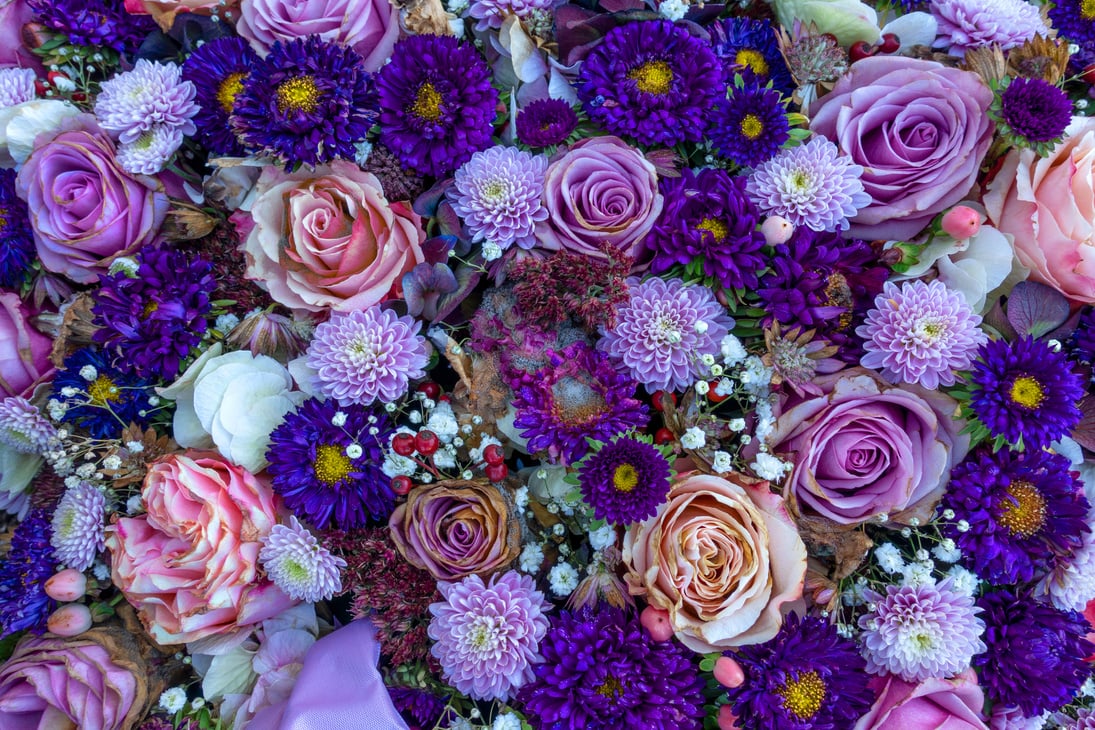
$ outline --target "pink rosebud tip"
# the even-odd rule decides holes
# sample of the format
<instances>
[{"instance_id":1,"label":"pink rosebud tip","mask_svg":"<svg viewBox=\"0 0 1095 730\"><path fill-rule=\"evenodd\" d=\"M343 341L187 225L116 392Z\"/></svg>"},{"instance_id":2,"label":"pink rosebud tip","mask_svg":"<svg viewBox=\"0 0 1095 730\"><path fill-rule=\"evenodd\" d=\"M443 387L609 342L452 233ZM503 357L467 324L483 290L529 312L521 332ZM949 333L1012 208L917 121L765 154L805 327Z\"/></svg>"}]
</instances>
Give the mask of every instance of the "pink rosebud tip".
<instances>
[{"instance_id":1,"label":"pink rosebud tip","mask_svg":"<svg viewBox=\"0 0 1095 730\"><path fill-rule=\"evenodd\" d=\"M948 235L957 240L965 240L977 234L981 226L981 216L978 211L966 206L958 205L945 213L941 222L942 229Z\"/></svg>"},{"instance_id":2,"label":"pink rosebud tip","mask_svg":"<svg viewBox=\"0 0 1095 730\"><path fill-rule=\"evenodd\" d=\"M744 673L739 663L731 657L723 656L716 661L713 673L716 680L725 687L732 689L740 686L745 680Z\"/></svg>"},{"instance_id":3,"label":"pink rosebud tip","mask_svg":"<svg viewBox=\"0 0 1095 730\"><path fill-rule=\"evenodd\" d=\"M824 588L815 595L815 602L819 605L827 604L835 597L835 591L830 588Z\"/></svg>"},{"instance_id":4,"label":"pink rosebud tip","mask_svg":"<svg viewBox=\"0 0 1095 730\"><path fill-rule=\"evenodd\" d=\"M668 641L673 635L674 631L669 619L669 614L665 611L652 606L649 606L642 611L640 618L641 623L655 641L661 642Z\"/></svg>"},{"instance_id":5,"label":"pink rosebud tip","mask_svg":"<svg viewBox=\"0 0 1095 730\"><path fill-rule=\"evenodd\" d=\"M794 225L788 220L780 216L769 216L761 226L761 231L768 245L776 245L784 243L789 240L795 230Z\"/></svg>"},{"instance_id":6,"label":"pink rosebud tip","mask_svg":"<svg viewBox=\"0 0 1095 730\"><path fill-rule=\"evenodd\" d=\"M737 723L737 716L734 714L729 705L723 705L719 710L717 721L720 730L741 730Z\"/></svg>"},{"instance_id":7,"label":"pink rosebud tip","mask_svg":"<svg viewBox=\"0 0 1095 730\"><path fill-rule=\"evenodd\" d=\"M84 596L86 589L86 578L83 573L72 568L68 568L58 572L47 580L44 587L46 594L55 600L63 602L70 602L78 600Z\"/></svg>"},{"instance_id":8,"label":"pink rosebud tip","mask_svg":"<svg viewBox=\"0 0 1095 730\"><path fill-rule=\"evenodd\" d=\"M72 637L83 633L92 627L92 614L86 605L78 603L69 603L58 608L47 618L47 628L51 633L64 637Z\"/></svg>"}]
</instances>

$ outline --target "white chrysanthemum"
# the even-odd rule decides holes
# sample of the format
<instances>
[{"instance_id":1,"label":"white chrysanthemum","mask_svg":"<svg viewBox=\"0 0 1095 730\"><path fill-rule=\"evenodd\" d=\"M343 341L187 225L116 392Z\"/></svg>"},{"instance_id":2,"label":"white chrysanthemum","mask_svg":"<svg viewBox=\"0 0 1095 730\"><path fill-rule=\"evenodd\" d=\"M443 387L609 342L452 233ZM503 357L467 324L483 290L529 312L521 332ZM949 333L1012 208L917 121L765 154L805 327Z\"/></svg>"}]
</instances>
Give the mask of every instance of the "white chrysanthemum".
<instances>
[{"instance_id":1,"label":"white chrysanthemum","mask_svg":"<svg viewBox=\"0 0 1095 730\"><path fill-rule=\"evenodd\" d=\"M289 525L275 525L270 534L263 539L259 559L271 580L292 599L313 602L329 599L341 591L340 568L346 567L346 562L330 553L295 517L291 516Z\"/></svg>"},{"instance_id":2,"label":"white chrysanthemum","mask_svg":"<svg viewBox=\"0 0 1095 730\"><path fill-rule=\"evenodd\" d=\"M5 68L0 70L0 108L10 107L31 100L35 98L35 82L36 74L32 69L18 68Z\"/></svg>"},{"instance_id":3,"label":"white chrysanthemum","mask_svg":"<svg viewBox=\"0 0 1095 730\"><path fill-rule=\"evenodd\" d=\"M107 499L99 489L83 481L75 486L66 490L53 515L50 542L54 549L54 554L58 561L67 567L82 571L90 567L98 554L104 547L104 518Z\"/></svg>"},{"instance_id":4,"label":"white chrysanthemum","mask_svg":"<svg viewBox=\"0 0 1095 730\"><path fill-rule=\"evenodd\" d=\"M115 136L123 143L132 143L151 130L160 126L176 129L183 135L195 134L196 127L191 118L200 110L194 99L196 90L192 82L182 80L180 66L139 59L132 71L121 73L103 83L94 110L101 127Z\"/></svg>"},{"instance_id":5,"label":"white chrysanthemum","mask_svg":"<svg viewBox=\"0 0 1095 730\"><path fill-rule=\"evenodd\" d=\"M184 136L179 129L161 126L143 133L134 142L121 144L117 151L117 159L120 166L129 173L151 175L162 171L182 144Z\"/></svg>"}]
</instances>

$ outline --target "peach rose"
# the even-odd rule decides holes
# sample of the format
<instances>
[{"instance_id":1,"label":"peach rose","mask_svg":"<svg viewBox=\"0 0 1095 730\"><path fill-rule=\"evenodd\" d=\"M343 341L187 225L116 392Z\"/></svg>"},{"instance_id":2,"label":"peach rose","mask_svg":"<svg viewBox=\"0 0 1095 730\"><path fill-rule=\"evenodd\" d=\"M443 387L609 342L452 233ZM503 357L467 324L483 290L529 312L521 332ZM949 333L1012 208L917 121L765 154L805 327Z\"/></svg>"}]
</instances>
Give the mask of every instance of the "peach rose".
<instances>
[{"instance_id":1,"label":"peach rose","mask_svg":"<svg viewBox=\"0 0 1095 730\"><path fill-rule=\"evenodd\" d=\"M984 204L989 217L999 230L1014 237L1014 246L1019 262L1031 270L1031 278L1051 286L1074 302L1095 304L1095 118L1076 117L1068 128L1064 141L1045 157L1039 157L1031 150L1011 150L984 197Z\"/></svg>"},{"instance_id":2,"label":"peach rose","mask_svg":"<svg viewBox=\"0 0 1095 730\"><path fill-rule=\"evenodd\" d=\"M763 642L774 637L782 623L782 606L801 597L806 568L806 549L780 498L769 491L768 483L730 472L726 478L699 474L677 480L656 516L630 527L624 537L623 557L629 569L626 579L632 594L644 596L651 605L668 612L677 637L685 646L702 653Z\"/></svg>"},{"instance_id":3,"label":"peach rose","mask_svg":"<svg viewBox=\"0 0 1095 730\"><path fill-rule=\"evenodd\" d=\"M248 261L247 276L262 283L276 301L290 309L317 312L328 308L343 311L359 310L401 295L401 277L424 259L421 245L426 238L421 219L406 203L388 203L377 177L344 160L309 171L285 172L273 166L264 169L257 186L258 197L251 211L255 224L245 240L244 251Z\"/></svg>"},{"instance_id":4,"label":"peach rose","mask_svg":"<svg viewBox=\"0 0 1095 730\"><path fill-rule=\"evenodd\" d=\"M112 580L136 609L150 634L159 644L174 644L193 641L264 621L295 603L265 578L260 580L258 562L261 538L269 534L277 519L280 501L267 484L245 470L215 457L189 452L185 455L168 455L151 464L142 489L142 497L147 513L138 517L119 519L108 531L106 543L112 557Z\"/></svg>"}]
</instances>

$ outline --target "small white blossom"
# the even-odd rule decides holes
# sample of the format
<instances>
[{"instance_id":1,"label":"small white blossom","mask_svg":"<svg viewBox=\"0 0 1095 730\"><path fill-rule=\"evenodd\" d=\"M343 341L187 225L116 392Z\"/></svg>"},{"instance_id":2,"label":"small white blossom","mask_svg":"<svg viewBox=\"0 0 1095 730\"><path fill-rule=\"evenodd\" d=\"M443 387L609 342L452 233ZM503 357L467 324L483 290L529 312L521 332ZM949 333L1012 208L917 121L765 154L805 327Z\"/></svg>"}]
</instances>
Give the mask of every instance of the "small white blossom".
<instances>
[{"instance_id":1,"label":"small white blossom","mask_svg":"<svg viewBox=\"0 0 1095 730\"><path fill-rule=\"evenodd\" d=\"M733 432L737 433L743 431L746 427L746 423L745 419L741 418L737 418L730 420L727 424L728 428Z\"/></svg>"},{"instance_id":2,"label":"small white blossom","mask_svg":"<svg viewBox=\"0 0 1095 730\"><path fill-rule=\"evenodd\" d=\"M544 553L542 547L537 543L527 543L524 547L519 557L519 566L520 570L526 573L534 573L539 569L543 562L544 558Z\"/></svg>"},{"instance_id":3,"label":"small white blossom","mask_svg":"<svg viewBox=\"0 0 1095 730\"><path fill-rule=\"evenodd\" d=\"M133 495L126 501L126 511L130 516L141 511L143 505L141 495Z\"/></svg>"},{"instance_id":4,"label":"small white blossom","mask_svg":"<svg viewBox=\"0 0 1095 730\"><path fill-rule=\"evenodd\" d=\"M589 533L590 544L593 549L599 551L615 544L616 540L616 532L614 527L610 524L605 524Z\"/></svg>"},{"instance_id":5,"label":"small white blossom","mask_svg":"<svg viewBox=\"0 0 1095 730\"><path fill-rule=\"evenodd\" d=\"M90 382L96 380L98 373L96 368L92 365L88 364L80 368L79 375L86 381Z\"/></svg>"},{"instance_id":6,"label":"small white blossom","mask_svg":"<svg viewBox=\"0 0 1095 730\"><path fill-rule=\"evenodd\" d=\"M905 565L900 552L894 544L887 542L875 548L874 553L874 557L879 566L886 572L890 574L900 572L904 569Z\"/></svg>"},{"instance_id":7,"label":"small white blossom","mask_svg":"<svg viewBox=\"0 0 1095 730\"><path fill-rule=\"evenodd\" d=\"M185 690L180 687L172 687L161 694L159 698L159 706L169 714L173 714L185 708L187 697Z\"/></svg>"},{"instance_id":8,"label":"small white blossom","mask_svg":"<svg viewBox=\"0 0 1095 730\"><path fill-rule=\"evenodd\" d=\"M347 457L351 459L357 459L361 457L363 453L362 447L356 443L352 443L346 447L345 452Z\"/></svg>"},{"instance_id":9,"label":"small white blossom","mask_svg":"<svg viewBox=\"0 0 1095 730\"><path fill-rule=\"evenodd\" d=\"M105 469L112 470L116 470L120 468L122 463L121 459L119 456L113 454L103 459L102 465Z\"/></svg>"},{"instance_id":10,"label":"small white blossom","mask_svg":"<svg viewBox=\"0 0 1095 730\"><path fill-rule=\"evenodd\" d=\"M727 334L721 341L720 348L725 365L729 366L733 366L744 360L748 354L741 342L737 337L731 334Z\"/></svg>"},{"instance_id":11,"label":"small white blossom","mask_svg":"<svg viewBox=\"0 0 1095 730\"><path fill-rule=\"evenodd\" d=\"M529 491L527 486L522 486L516 490L514 494L514 502L518 510L523 510L528 506L529 500Z\"/></svg>"},{"instance_id":12,"label":"small white blossom","mask_svg":"<svg viewBox=\"0 0 1095 730\"><path fill-rule=\"evenodd\" d=\"M568 563L564 562L560 562L553 566L548 575L548 578L551 590L557 597L562 598L569 596L578 585L579 575L576 569Z\"/></svg>"},{"instance_id":13,"label":"small white blossom","mask_svg":"<svg viewBox=\"0 0 1095 730\"><path fill-rule=\"evenodd\" d=\"M931 561L921 561L907 564L903 570L903 578L901 582L902 586L909 587L914 587L933 584L934 580L932 576L934 565Z\"/></svg>"},{"instance_id":14,"label":"small white blossom","mask_svg":"<svg viewBox=\"0 0 1095 730\"><path fill-rule=\"evenodd\" d=\"M946 575L951 579L951 588L957 592L971 597L977 589L979 582L978 576L961 566L955 565L950 569Z\"/></svg>"},{"instance_id":15,"label":"small white blossom","mask_svg":"<svg viewBox=\"0 0 1095 730\"><path fill-rule=\"evenodd\" d=\"M952 539L946 538L939 544L932 548L932 553L939 562L954 563L960 559L961 553Z\"/></svg>"},{"instance_id":16,"label":"small white blossom","mask_svg":"<svg viewBox=\"0 0 1095 730\"><path fill-rule=\"evenodd\" d=\"M422 423L422 416L420 412L415 410L408 413L408 420L412 423L416 425Z\"/></svg>"},{"instance_id":17,"label":"small white blossom","mask_svg":"<svg viewBox=\"0 0 1095 730\"><path fill-rule=\"evenodd\" d=\"M707 394L710 390L710 386L708 382L702 380L695 382L694 388L697 394L702 396Z\"/></svg>"},{"instance_id":18,"label":"small white blossom","mask_svg":"<svg viewBox=\"0 0 1095 730\"><path fill-rule=\"evenodd\" d=\"M341 427L345 425L348 417L346 413L342 411L337 411L334 415L331 420L332 424L337 427Z\"/></svg>"},{"instance_id":19,"label":"small white blossom","mask_svg":"<svg viewBox=\"0 0 1095 730\"><path fill-rule=\"evenodd\" d=\"M734 391L734 386L732 381L728 378L723 377L719 380L715 388L715 393L720 396L726 397L732 395Z\"/></svg>"},{"instance_id":20,"label":"small white blossom","mask_svg":"<svg viewBox=\"0 0 1095 730\"><path fill-rule=\"evenodd\" d=\"M706 442L706 436L703 430L694 426L687 429L685 433L681 436L680 442L683 447L689 449L698 449L703 447Z\"/></svg>"},{"instance_id":21,"label":"small white blossom","mask_svg":"<svg viewBox=\"0 0 1095 730\"><path fill-rule=\"evenodd\" d=\"M756 455L755 461L750 464L750 468L761 478L774 482L781 480L785 474L793 468L792 464L783 461L769 453L761 452Z\"/></svg>"},{"instance_id":22,"label":"small white blossom","mask_svg":"<svg viewBox=\"0 0 1095 730\"><path fill-rule=\"evenodd\" d=\"M485 261L489 262L494 261L501 257L503 252L501 247L497 243L490 241L485 241L482 246L482 254Z\"/></svg>"},{"instance_id":23,"label":"small white blossom","mask_svg":"<svg viewBox=\"0 0 1095 730\"><path fill-rule=\"evenodd\" d=\"M710 366L710 374L714 377L719 377L723 374L724 370L722 366L716 363Z\"/></svg>"},{"instance_id":24,"label":"small white blossom","mask_svg":"<svg viewBox=\"0 0 1095 730\"><path fill-rule=\"evenodd\" d=\"M239 324L240 320L237 315L230 313L225 313L218 316L215 321L215 329L221 332L229 332Z\"/></svg>"},{"instance_id":25,"label":"small white blossom","mask_svg":"<svg viewBox=\"0 0 1095 730\"><path fill-rule=\"evenodd\" d=\"M722 474L731 471L732 467L732 458L730 454L724 451L719 450L714 453L714 456L712 462L712 467L716 473Z\"/></svg>"}]
</instances>

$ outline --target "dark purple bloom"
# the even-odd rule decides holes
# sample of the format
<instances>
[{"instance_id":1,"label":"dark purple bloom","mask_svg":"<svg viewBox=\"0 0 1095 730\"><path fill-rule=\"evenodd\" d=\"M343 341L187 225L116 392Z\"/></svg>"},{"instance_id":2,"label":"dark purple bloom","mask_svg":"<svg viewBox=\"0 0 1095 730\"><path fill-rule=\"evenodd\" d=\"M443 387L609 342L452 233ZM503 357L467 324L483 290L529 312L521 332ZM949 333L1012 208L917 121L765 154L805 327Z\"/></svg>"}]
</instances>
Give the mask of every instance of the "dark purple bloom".
<instances>
[{"instance_id":1,"label":"dark purple bloom","mask_svg":"<svg viewBox=\"0 0 1095 730\"><path fill-rule=\"evenodd\" d=\"M150 401L152 382L138 376L121 361L113 366L104 354L85 348L65 358L62 369L58 370L53 382L53 397L64 405L63 422L75 424L87 430L95 439L115 439L131 421L143 429L148 426L153 415Z\"/></svg>"},{"instance_id":2,"label":"dark purple bloom","mask_svg":"<svg viewBox=\"0 0 1095 730\"><path fill-rule=\"evenodd\" d=\"M525 145L536 148L546 147L563 144L579 123L578 115L565 100L548 98L532 102L518 113L515 121L518 140Z\"/></svg>"},{"instance_id":3,"label":"dark purple bloom","mask_svg":"<svg viewBox=\"0 0 1095 730\"><path fill-rule=\"evenodd\" d=\"M748 81L755 81L759 87L765 85L770 81L777 92L788 95L796 88L778 45L775 31L767 20L738 17L720 19L708 28L712 35L712 48L723 66L728 84L736 73Z\"/></svg>"},{"instance_id":4,"label":"dark purple bloom","mask_svg":"<svg viewBox=\"0 0 1095 730\"><path fill-rule=\"evenodd\" d=\"M725 88L720 66L708 44L669 20L631 22L612 29L581 64L577 84L578 96L590 118L613 134L631 137L644 144L675 144L682 141L698 142L702 140L709 107Z\"/></svg>"},{"instance_id":5,"label":"dark purple bloom","mask_svg":"<svg viewBox=\"0 0 1095 730\"><path fill-rule=\"evenodd\" d=\"M447 704L447 697L441 697L425 689L410 687L389 687L388 692L394 706L405 718L416 723L421 727L430 728L435 727L439 722Z\"/></svg>"},{"instance_id":6,"label":"dark purple bloom","mask_svg":"<svg viewBox=\"0 0 1095 730\"><path fill-rule=\"evenodd\" d=\"M444 263L419 263L402 278L403 291L409 314L414 317L421 317L430 322L436 319L439 312L438 308L442 298L460 289L460 284L452 270Z\"/></svg>"},{"instance_id":7,"label":"dark purple bloom","mask_svg":"<svg viewBox=\"0 0 1095 730\"><path fill-rule=\"evenodd\" d=\"M671 472L669 462L655 446L628 436L622 436L602 445L596 452L586 457L579 466L578 480L584 501L593 508L595 518L618 524L626 524L643 520L655 514L659 506L664 502L669 490Z\"/></svg>"},{"instance_id":8,"label":"dark purple bloom","mask_svg":"<svg viewBox=\"0 0 1095 730\"><path fill-rule=\"evenodd\" d=\"M124 0L30 0L29 4L34 9L37 20L47 27L67 37L69 43L75 46L105 47L121 53L134 54L145 39L157 28L151 16L130 14L124 7Z\"/></svg>"},{"instance_id":9,"label":"dark purple bloom","mask_svg":"<svg viewBox=\"0 0 1095 730\"><path fill-rule=\"evenodd\" d=\"M1049 143L1060 139L1072 118L1072 102L1063 90L1039 78L1028 78L1020 77L1011 81L1001 94L998 121L1006 125L1008 134L1033 143Z\"/></svg>"},{"instance_id":10,"label":"dark purple bloom","mask_svg":"<svg viewBox=\"0 0 1095 730\"><path fill-rule=\"evenodd\" d=\"M539 649L545 660L535 668L536 678L521 694L528 718L539 730L618 730L622 728L670 730L698 730L702 725L704 697L702 692L704 684L692 662L691 654L674 641L656 642L639 623L619 609L603 608L595 612L574 613L563 611L552 619L552 624Z\"/></svg>"},{"instance_id":11,"label":"dark purple bloom","mask_svg":"<svg viewBox=\"0 0 1095 730\"><path fill-rule=\"evenodd\" d=\"M234 110L236 98L243 88L243 83L259 59L246 41L237 37L226 37L212 40L199 47L185 62L183 68L183 78L193 83L197 91L196 100L201 109L194 118L200 140L210 151L221 155L242 156L245 151L232 129L229 120Z\"/></svg>"},{"instance_id":12,"label":"dark purple bloom","mask_svg":"<svg viewBox=\"0 0 1095 730\"><path fill-rule=\"evenodd\" d=\"M0 286L18 290L29 274L29 268L35 257L35 247L26 204L16 193L14 185L16 174L14 170L0 170Z\"/></svg>"},{"instance_id":13,"label":"dark purple bloom","mask_svg":"<svg viewBox=\"0 0 1095 730\"><path fill-rule=\"evenodd\" d=\"M710 117L708 137L719 154L744 167L752 167L770 160L789 138L789 124L779 92L753 84L738 88L734 87L728 99L719 98Z\"/></svg>"},{"instance_id":14,"label":"dark purple bloom","mask_svg":"<svg viewBox=\"0 0 1095 730\"><path fill-rule=\"evenodd\" d=\"M14 530L9 552L0 563L0 638L19 632L29 630L39 635L44 631L46 620L56 605L44 592L44 583L58 570L49 538L51 531L49 511L42 508L34 508Z\"/></svg>"},{"instance_id":15,"label":"dark purple bloom","mask_svg":"<svg viewBox=\"0 0 1095 730\"><path fill-rule=\"evenodd\" d=\"M1095 14L1086 0L1057 0L1049 11L1048 16L1059 35L1089 50L1095 43Z\"/></svg>"},{"instance_id":16,"label":"dark purple bloom","mask_svg":"<svg viewBox=\"0 0 1095 730\"><path fill-rule=\"evenodd\" d=\"M1075 329L1069 339L1068 344L1071 357L1079 363L1090 364L1095 363L1095 308L1087 307L1081 315Z\"/></svg>"}]
</instances>

